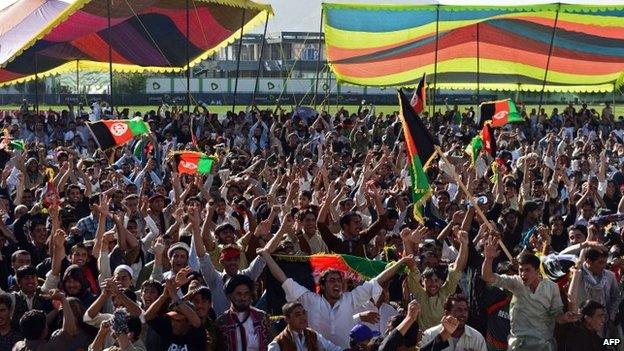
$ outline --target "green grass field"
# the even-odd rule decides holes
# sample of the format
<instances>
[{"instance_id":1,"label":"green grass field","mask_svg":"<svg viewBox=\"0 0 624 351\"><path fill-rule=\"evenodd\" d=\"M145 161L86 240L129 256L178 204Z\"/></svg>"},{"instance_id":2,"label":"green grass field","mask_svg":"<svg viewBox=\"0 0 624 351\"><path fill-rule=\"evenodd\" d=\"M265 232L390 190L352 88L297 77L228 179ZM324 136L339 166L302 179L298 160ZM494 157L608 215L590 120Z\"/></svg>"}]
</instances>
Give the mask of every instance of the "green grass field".
<instances>
[{"instance_id":1,"label":"green grass field","mask_svg":"<svg viewBox=\"0 0 624 351\"><path fill-rule=\"evenodd\" d=\"M123 106L117 107L120 109L124 107L129 107L132 113L137 112L145 113L151 110L156 110L158 106L152 105L147 106ZM216 113L222 115L231 110L231 106L221 105L212 105L207 107L211 113ZM335 113L340 107L344 107L348 112L356 112L359 106L357 105L348 105L340 106L332 105L324 107L332 114ZM375 107L377 113L381 112L388 114L398 110L398 106L394 105L379 105ZM45 111L51 109L57 111L68 108L66 106L56 105L42 105L39 107L40 111ZM549 115L554 107L558 107L560 112L565 108L564 104L553 105L553 104L543 105L543 107ZM620 105L617 104L613 107L615 116L618 116L624 113L624 104ZM5 105L0 106L0 110L15 110L19 109L19 105ZM597 104L595 105L589 105L589 108L593 108L600 112L605 106L601 104ZM529 104L527 107L528 112L533 108L537 109L538 105L537 104L533 105ZM260 109L264 109L269 108L274 109L276 105L270 105L268 106L259 106ZM246 110L246 106L236 106L236 111ZM464 111L469 105L460 105L460 111ZM445 109L444 105L438 105L435 109ZM287 110L291 108L287 106L283 107ZM430 110L429 105L427 110ZM577 109L581 107L578 105Z\"/></svg>"}]
</instances>

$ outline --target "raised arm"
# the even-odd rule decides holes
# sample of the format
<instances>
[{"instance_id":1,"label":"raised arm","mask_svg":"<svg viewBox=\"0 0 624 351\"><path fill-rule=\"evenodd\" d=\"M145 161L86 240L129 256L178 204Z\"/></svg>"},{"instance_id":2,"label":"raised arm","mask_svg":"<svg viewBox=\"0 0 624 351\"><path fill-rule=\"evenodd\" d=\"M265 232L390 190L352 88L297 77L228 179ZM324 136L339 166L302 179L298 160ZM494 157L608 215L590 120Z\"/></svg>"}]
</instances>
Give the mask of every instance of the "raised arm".
<instances>
[{"instance_id":1,"label":"raised arm","mask_svg":"<svg viewBox=\"0 0 624 351\"><path fill-rule=\"evenodd\" d=\"M285 274L283 270L277 264L273 259L270 254L266 249L259 249L257 252L259 256L263 258L272 275L280 282L280 284L284 283L288 278Z\"/></svg>"},{"instance_id":2,"label":"raised arm","mask_svg":"<svg viewBox=\"0 0 624 351\"><path fill-rule=\"evenodd\" d=\"M149 307L145 313L145 320L148 321L152 320L157 317L159 313L162 308L170 299L168 289L164 288L162 293Z\"/></svg>"},{"instance_id":3,"label":"raised arm","mask_svg":"<svg viewBox=\"0 0 624 351\"><path fill-rule=\"evenodd\" d=\"M188 212L189 210L189 217L191 224L191 230L193 238L195 243L195 247L196 253L198 258L203 257L206 253L206 249L201 234L202 233L199 226L200 219L199 215L199 211L193 207L189 207Z\"/></svg>"},{"instance_id":4,"label":"raised arm","mask_svg":"<svg viewBox=\"0 0 624 351\"><path fill-rule=\"evenodd\" d=\"M466 266L468 258L469 239L468 232L461 230L456 234L460 243L460 247L459 254L456 259L454 263L454 267L456 271L460 272L464 270Z\"/></svg>"},{"instance_id":5,"label":"raised arm","mask_svg":"<svg viewBox=\"0 0 624 351\"><path fill-rule=\"evenodd\" d=\"M413 256L407 256L402 258L395 264L387 268L376 277L376 279L379 284L383 284L389 281L393 276L397 274L400 269L414 260Z\"/></svg>"},{"instance_id":6,"label":"raised arm","mask_svg":"<svg viewBox=\"0 0 624 351\"><path fill-rule=\"evenodd\" d=\"M62 333L66 333L70 336L74 336L78 334L78 327L76 319L72 311L71 306L64 293L59 290L55 290L51 292L50 296L52 300L60 301L62 303L62 307L65 312L63 316Z\"/></svg>"},{"instance_id":7,"label":"raised arm","mask_svg":"<svg viewBox=\"0 0 624 351\"><path fill-rule=\"evenodd\" d=\"M495 280L495 276L492 270L492 266L494 259L498 254L498 240L494 237L490 237L486 243L484 248L484 252L485 258L482 265L482 279L488 284L492 284Z\"/></svg>"},{"instance_id":8,"label":"raised arm","mask_svg":"<svg viewBox=\"0 0 624 351\"><path fill-rule=\"evenodd\" d=\"M172 298L172 303L176 306L175 310L185 316L189 323L195 328L201 327L201 320L195 311L187 304L189 303L180 299L177 293L174 279L168 279L165 285L165 290L168 290L168 295Z\"/></svg>"}]
</instances>

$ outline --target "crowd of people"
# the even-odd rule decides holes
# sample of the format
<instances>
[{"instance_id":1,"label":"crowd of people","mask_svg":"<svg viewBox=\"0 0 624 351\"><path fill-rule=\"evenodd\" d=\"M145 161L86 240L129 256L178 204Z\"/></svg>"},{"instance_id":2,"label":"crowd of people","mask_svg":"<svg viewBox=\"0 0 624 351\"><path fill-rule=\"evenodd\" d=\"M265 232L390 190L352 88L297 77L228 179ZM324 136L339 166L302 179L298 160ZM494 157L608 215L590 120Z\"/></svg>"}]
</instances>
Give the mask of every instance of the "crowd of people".
<instances>
[{"instance_id":1,"label":"crowd of people","mask_svg":"<svg viewBox=\"0 0 624 351\"><path fill-rule=\"evenodd\" d=\"M378 114L372 104L331 114L322 109L250 109L220 116L201 103L191 111L164 104L151 112L131 114L128 109L112 112L104 103L94 102L90 109L72 106L62 111L34 111L26 104L18 111L3 113L4 137L0 146L0 350L117 350L218 351L387 350L458 351L513 350L542 351L607 350L604 340L621 339L624 316L621 295L624 214L624 118L616 118L608 102L600 112L571 104L551 112L521 109L525 122L496 129L496 157L483 151L473 160L464 150L479 131L474 110L449 106L422 118L430 134L437 139L449 162L435 160L426 170L432 194L423 207L424 220L414 219L410 171L399 112ZM308 256L327 252L389 262L376 277L361 277L338 267L321 271L311 288L279 262L279 257ZM86 124L93 120L141 117L150 125L150 134L115 149L99 150ZM170 153L179 150L198 150L217 158L210 175L180 174ZM276 314L266 306L269 281L280 283L286 302ZM469 198L459 183L465 184L474 198Z\"/></svg>"}]
</instances>

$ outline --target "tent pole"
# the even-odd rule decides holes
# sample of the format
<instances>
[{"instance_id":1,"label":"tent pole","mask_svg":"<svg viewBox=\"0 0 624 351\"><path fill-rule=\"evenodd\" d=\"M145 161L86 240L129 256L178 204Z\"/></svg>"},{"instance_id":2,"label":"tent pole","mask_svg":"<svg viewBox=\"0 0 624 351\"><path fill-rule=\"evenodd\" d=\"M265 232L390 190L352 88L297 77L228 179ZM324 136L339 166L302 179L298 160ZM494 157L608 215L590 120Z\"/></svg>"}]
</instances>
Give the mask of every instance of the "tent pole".
<instances>
[{"instance_id":1,"label":"tent pole","mask_svg":"<svg viewBox=\"0 0 624 351\"><path fill-rule=\"evenodd\" d=\"M39 89L38 68L38 61L37 54L36 52L34 56L35 76L35 110L37 115L39 115Z\"/></svg>"},{"instance_id":2,"label":"tent pole","mask_svg":"<svg viewBox=\"0 0 624 351\"><path fill-rule=\"evenodd\" d=\"M615 99L616 89L616 85L614 82L613 86L612 97L612 112L613 116L615 116Z\"/></svg>"},{"instance_id":3,"label":"tent pole","mask_svg":"<svg viewBox=\"0 0 624 351\"><path fill-rule=\"evenodd\" d=\"M480 103L480 38L479 23L477 23L476 26L476 31L477 51L477 101L477 105L481 104Z\"/></svg>"},{"instance_id":4,"label":"tent pole","mask_svg":"<svg viewBox=\"0 0 624 351\"><path fill-rule=\"evenodd\" d=\"M186 98L187 112L190 116L190 101L191 103L190 94L190 60L189 56L190 24L190 19L189 0L186 0L186 35L187 39L185 43L186 67Z\"/></svg>"},{"instance_id":5,"label":"tent pole","mask_svg":"<svg viewBox=\"0 0 624 351\"><path fill-rule=\"evenodd\" d=\"M259 79L261 74L262 66L262 59L264 47L264 45L266 41L266 35L268 24L269 17L269 13L267 10L266 16L265 23L260 50L258 59L258 63L257 74L255 83L254 87L254 91L252 97L252 104L254 104L256 95L259 88Z\"/></svg>"},{"instance_id":6,"label":"tent pole","mask_svg":"<svg viewBox=\"0 0 624 351\"><path fill-rule=\"evenodd\" d=\"M112 41L111 18L111 4L112 0L107 0L107 16L108 26L107 33L108 47L109 69L109 83L110 81L109 92L110 96L109 98L110 102L109 103L111 110L111 115L115 116L114 115L114 109L113 86L113 80L112 57Z\"/></svg>"},{"instance_id":7,"label":"tent pole","mask_svg":"<svg viewBox=\"0 0 624 351\"><path fill-rule=\"evenodd\" d=\"M551 36L549 51L542 85L542 89L540 95L539 105L538 110L538 114L540 113L542 106L545 87L550 61L552 54L555 35L557 27L560 7L560 4L558 4L554 23Z\"/></svg>"},{"instance_id":8,"label":"tent pole","mask_svg":"<svg viewBox=\"0 0 624 351\"><path fill-rule=\"evenodd\" d=\"M434 76L433 99L432 97L433 112L431 116L433 118L436 112L437 78L438 51L439 39L439 18L440 6L441 5L437 4L436 9L436 28L435 45Z\"/></svg>"},{"instance_id":9,"label":"tent pole","mask_svg":"<svg viewBox=\"0 0 624 351\"><path fill-rule=\"evenodd\" d=\"M323 18L324 10L321 6L321 13L319 29L318 50L318 55L317 59L315 77L315 81L314 97L313 99L314 103L314 107L316 110L317 102L318 87L319 71L321 56L322 36L324 35L322 34Z\"/></svg>"},{"instance_id":10,"label":"tent pole","mask_svg":"<svg viewBox=\"0 0 624 351\"><path fill-rule=\"evenodd\" d=\"M243 8L242 12L241 25L239 43L237 57L237 64L235 84L234 90L234 94L232 108L232 113L234 113L235 112L238 84L240 69L240 62L242 49L243 35L243 29L245 21L245 8Z\"/></svg>"},{"instance_id":11,"label":"tent pole","mask_svg":"<svg viewBox=\"0 0 624 351\"><path fill-rule=\"evenodd\" d=\"M77 60L76 63L76 93L78 96L79 98L80 92L80 84L79 67L79 60Z\"/></svg>"}]
</instances>

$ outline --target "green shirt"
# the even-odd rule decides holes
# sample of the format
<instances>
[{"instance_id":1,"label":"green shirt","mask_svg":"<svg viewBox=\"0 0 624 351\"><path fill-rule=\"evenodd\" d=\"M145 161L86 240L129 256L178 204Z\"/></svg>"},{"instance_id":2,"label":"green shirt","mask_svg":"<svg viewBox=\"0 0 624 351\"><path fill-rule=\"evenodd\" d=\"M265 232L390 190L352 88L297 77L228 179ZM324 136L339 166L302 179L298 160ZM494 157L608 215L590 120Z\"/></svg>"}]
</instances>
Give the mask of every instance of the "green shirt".
<instances>
[{"instance_id":1,"label":"green shirt","mask_svg":"<svg viewBox=\"0 0 624 351\"><path fill-rule=\"evenodd\" d=\"M430 328L439 324L444 312L444 304L447 298L455 292L462 273L450 267L447 279L435 296L429 296L420 283L420 274L418 270L410 273L408 277L408 286L411 292L419 302L421 306L421 311L418 317L418 325L421 330L425 330Z\"/></svg>"},{"instance_id":2,"label":"green shirt","mask_svg":"<svg viewBox=\"0 0 624 351\"><path fill-rule=\"evenodd\" d=\"M495 274L495 280L493 285L509 290L513 295L510 305L510 334L512 338L532 338L547 341L552 340L554 331L556 316L562 313L563 307L558 285L547 279L541 279L534 293L524 285L522 279L517 275L512 276Z\"/></svg>"}]
</instances>

